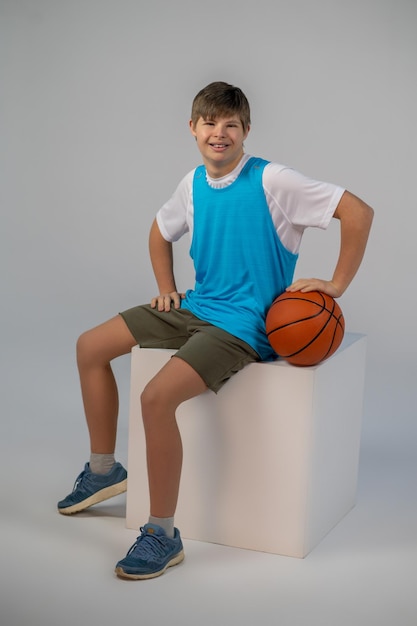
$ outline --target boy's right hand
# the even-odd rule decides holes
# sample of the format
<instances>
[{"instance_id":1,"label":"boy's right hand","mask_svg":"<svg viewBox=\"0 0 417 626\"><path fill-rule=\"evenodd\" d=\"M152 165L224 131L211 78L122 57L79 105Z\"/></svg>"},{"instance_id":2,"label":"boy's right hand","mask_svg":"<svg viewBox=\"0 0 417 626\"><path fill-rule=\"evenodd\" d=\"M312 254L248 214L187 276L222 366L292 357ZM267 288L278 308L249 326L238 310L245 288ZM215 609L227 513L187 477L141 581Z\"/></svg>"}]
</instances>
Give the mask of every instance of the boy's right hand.
<instances>
[{"instance_id":1,"label":"boy's right hand","mask_svg":"<svg viewBox=\"0 0 417 626\"><path fill-rule=\"evenodd\" d=\"M165 294L161 294L151 299L151 308L157 308L158 311L170 311L172 304L176 310L180 308L181 300L185 298L185 293L179 293L175 291Z\"/></svg>"}]
</instances>

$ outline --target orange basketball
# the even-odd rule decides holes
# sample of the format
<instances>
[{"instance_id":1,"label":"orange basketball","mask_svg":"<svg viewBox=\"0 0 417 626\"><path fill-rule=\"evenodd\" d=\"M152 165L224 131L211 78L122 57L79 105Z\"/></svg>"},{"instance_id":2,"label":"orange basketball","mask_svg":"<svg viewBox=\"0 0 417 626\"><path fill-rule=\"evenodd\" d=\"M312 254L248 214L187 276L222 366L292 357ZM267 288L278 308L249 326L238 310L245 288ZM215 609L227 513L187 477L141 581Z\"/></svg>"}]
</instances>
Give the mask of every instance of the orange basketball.
<instances>
[{"instance_id":1,"label":"orange basketball","mask_svg":"<svg viewBox=\"0 0 417 626\"><path fill-rule=\"evenodd\" d=\"M326 294L317 291L305 293L299 292L285 292L275 299L267 313L266 320L266 331L269 342L276 353L291 364L299 366L310 366L318 364L331 356L341 344L344 334L345 324L343 314L339 305L333 298Z\"/></svg>"}]
</instances>

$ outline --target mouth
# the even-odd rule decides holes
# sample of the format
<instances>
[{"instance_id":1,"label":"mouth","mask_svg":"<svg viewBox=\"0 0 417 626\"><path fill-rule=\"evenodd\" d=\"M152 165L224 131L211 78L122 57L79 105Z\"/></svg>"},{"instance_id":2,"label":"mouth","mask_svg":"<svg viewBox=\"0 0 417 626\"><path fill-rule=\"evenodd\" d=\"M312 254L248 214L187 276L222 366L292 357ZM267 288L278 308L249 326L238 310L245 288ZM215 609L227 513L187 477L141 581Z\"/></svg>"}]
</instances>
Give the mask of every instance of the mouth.
<instances>
[{"instance_id":1,"label":"mouth","mask_svg":"<svg viewBox=\"0 0 417 626\"><path fill-rule=\"evenodd\" d=\"M217 151L221 151L225 150L228 146L228 144L216 143L210 143L211 148L212 148Z\"/></svg>"}]
</instances>

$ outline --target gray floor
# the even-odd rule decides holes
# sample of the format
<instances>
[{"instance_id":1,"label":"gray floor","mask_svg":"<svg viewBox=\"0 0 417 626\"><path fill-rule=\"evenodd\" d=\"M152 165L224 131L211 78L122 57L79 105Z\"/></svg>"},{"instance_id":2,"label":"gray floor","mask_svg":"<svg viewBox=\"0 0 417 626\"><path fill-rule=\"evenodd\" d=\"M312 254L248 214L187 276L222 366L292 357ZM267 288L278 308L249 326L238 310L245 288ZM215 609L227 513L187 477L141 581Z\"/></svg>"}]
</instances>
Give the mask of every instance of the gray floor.
<instances>
[{"instance_id":1,"label":"gray floor","mask_svg":"<svg viewBox=\"0 0 417 626\"><path fill-rule=\"evenodd\" d=\"M415 563L417 558L415 485L416 469L414 442L392 434L385 438L383 424L376 439L365 428L361 459L357 505L305 560L301 560L185 540L186 560L157 580L139 582L118 580L113 573L114 563L124 555L137 533L124 527L125 496L120 496L75 517L59 516L54 503L68 491L84 460L80 434L81 425L71 424L63 419L56 423L21 424L16 420L0 443L3 462L0 549L2 563L0 595L0 626L95 624L105 626L120 623L159 625L168 619L170 624L180 625L278 624L292 626L316 624L323 625L384 625L414 626L417 622ZM118 445L123 452L128 437L123 425ZM62 449L57 449L56 442L64 442Z\"/></svg>"}]
</instances>

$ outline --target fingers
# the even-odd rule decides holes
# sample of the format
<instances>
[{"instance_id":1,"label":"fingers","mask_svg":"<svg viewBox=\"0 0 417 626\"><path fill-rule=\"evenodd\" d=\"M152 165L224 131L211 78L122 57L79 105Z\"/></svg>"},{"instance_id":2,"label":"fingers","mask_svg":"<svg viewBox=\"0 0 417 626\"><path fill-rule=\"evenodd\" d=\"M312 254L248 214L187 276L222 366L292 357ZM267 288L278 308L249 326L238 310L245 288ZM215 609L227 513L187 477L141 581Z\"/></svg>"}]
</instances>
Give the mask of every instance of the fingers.
<instances>
[{"instance_id":1,"label":"fingers","mask_svg":"<svg viewBox=\"0 0 417 626\"><path fill-rule=\"evenodd\" d=\"M312 278L306 279L302 278L297 280L293 283L287 287L286 292L294 292L299 291L303 293L307 293L313 291L320 291L327 294L334 298L338 297L341 295L335 285L331 281L327 281L319 279Z\"/></svg>"},{"instance_id":2,"label":"fingers","mask_svg":"<svg viewBox=\"0 0 417 626\"><path fill-rule=\"evenodd\" d=\"M180 308L181 299L185 298L185 293L172 292L167 294L161 294L151 299L151 308L157 308L158 311L164 311L169 312L172 306L176 309Z\"/></svg>"},{"instance_id":3,"label":"fingers","mask_svg":"<svg viewBox=\"0 0 417 626\"><path fill-rule=\"evenodd\" d=\"M306 279L302 278L297 280L286 288L286 292L293 292L300 291L304 293L311 291L318 290L318 291L322 290L324 280L323 282L317 279Z\"/></svg>"}]
</instances>

